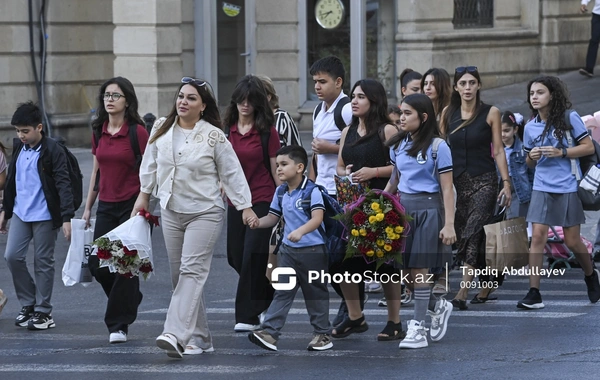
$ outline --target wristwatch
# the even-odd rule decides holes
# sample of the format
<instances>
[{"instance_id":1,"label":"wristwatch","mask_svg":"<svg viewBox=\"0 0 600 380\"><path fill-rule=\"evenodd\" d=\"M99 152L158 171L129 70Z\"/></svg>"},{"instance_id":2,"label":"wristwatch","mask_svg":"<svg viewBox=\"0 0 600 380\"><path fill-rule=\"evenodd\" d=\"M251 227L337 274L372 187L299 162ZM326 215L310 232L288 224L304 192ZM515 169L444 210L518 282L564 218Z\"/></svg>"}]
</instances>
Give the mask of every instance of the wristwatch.
<instances>
[{"instance_id":1,"label":"wristwatch","mask_svg":"<svg viewBox=\"0 0 600 380\"><path fill-rule=\"evenodd\" d=\"M564 148L563 146L562 151L562 158L565 158L567 155L567 148Z\"/></svg>"}]
</instances>

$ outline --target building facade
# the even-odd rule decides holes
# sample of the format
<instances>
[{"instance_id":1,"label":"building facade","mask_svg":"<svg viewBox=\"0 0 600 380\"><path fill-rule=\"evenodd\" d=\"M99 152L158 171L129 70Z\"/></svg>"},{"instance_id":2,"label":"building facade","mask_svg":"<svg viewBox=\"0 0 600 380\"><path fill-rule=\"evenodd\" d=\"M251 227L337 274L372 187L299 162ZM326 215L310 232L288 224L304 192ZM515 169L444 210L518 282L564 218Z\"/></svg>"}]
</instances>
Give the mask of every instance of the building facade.
<instances>
[{"instance_id":1,"label":"building facade","mask_svg":"<svg viewBox=\"0 0 600 380\"><path fill-rule=\"evenodd\" d=\"M239 78L248 73L265 74L273 79L283 107L299 120L302 129L311 129L311 111L317 103L309 70L311 63L321 57L332 54L339 56L346 65L346 89L363 76L378 78L385 86L391 101L397 101L400 74L406 66L422 72L432 67L443 67L451 73L457 65L478 65L486 89L526 80L540 73L556 74L583 66L590 30L590 15L579 15L579 0L206 0L93 0L34 1L30 11L26 0L4 0L0 6L0 139L6 144L14 135L10 117L18 103L31 99L43 104L54 135L63 135L71 145L89 145L90 133L89 122L96 106L99 85L112 76L125 76L134 83L140 102L140 113L167 114L173 102L175 90L182 76L192 76L210 81L221 106L227 106L233 87Z\"/></svg>"}]
</instances>

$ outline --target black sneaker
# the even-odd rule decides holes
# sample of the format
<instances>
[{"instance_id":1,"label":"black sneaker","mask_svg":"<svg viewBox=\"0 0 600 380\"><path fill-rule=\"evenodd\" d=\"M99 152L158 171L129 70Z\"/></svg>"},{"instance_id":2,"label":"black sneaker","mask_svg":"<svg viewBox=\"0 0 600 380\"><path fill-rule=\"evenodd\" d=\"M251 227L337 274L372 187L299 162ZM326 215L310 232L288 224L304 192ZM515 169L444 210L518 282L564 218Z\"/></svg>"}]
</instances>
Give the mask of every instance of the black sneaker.
<instances>
[{"instance_id":1,"label":"black sneaker","mask_svg":"<svg viewBox=\"0 0 600 380\"><path fill-rule=\"evenodd\" d=\"M598 269L594 269L592 275L583 277L587 286L588 297L591 303L596 303L600 298L600 280L599 273Z\"/></svg>"},{"instance_id":2,"label":"black sneaker","mask_svg":"<svg viewBox=\"0 0 600 380\"><path fill-rule=\"evenodd\" d=\"M525 309L542 309L545 305L543 304L541 294L537 288L531 288L525 298L518 302L517 307Z\"/></svg>"},{"instance_id":3,"label":"black sneaker","mask_svg":"<svg viewBox=\"0 0 600 380\"><path fill-rule=\"evenodd\" d=\"M35 312L34 315L28 322L27 328L30 330L43 330L55 327L55 323L50 315L42 312Z\"/></svg>"},{"instance_id":4,"label":"black sneaker","mask_svg":"<svg viewBox=\"0 0 600 380\"><path fill-rule=\"evenodd\" d=\"M33 316L34 311L34 307L32 306L26 306L24 307L23 307L18 315L15 320L15 325L21 327L26 327L28 326L28 322Z\"/></svg>"}]
</instances>

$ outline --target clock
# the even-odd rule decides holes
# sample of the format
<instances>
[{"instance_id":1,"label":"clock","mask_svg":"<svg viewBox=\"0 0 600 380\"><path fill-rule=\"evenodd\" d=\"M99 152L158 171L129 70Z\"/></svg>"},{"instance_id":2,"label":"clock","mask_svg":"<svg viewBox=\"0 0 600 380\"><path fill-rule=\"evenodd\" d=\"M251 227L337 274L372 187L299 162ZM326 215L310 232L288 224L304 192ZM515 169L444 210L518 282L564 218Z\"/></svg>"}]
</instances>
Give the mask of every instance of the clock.
<instances>
[{"instance_id":1,"label":"clock","mask_svg":"<svg viewBox=\"0 0 600 380\"><path fill-rule=\"evenodd\" d=\"M315 16L317 21L319 25L325 29L334 29L340 26L344 19L345 13L345 9L343 4L341 0L317 0L315 7Z\"/></svg>"}]
</instances>

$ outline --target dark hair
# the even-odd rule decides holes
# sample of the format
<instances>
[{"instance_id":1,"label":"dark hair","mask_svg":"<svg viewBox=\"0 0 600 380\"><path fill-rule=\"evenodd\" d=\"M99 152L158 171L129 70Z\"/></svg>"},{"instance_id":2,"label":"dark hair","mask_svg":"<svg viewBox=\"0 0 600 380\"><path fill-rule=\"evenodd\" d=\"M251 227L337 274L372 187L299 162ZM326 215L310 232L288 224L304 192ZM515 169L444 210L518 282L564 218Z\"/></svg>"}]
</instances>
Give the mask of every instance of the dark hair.
<instances>
[{"instance_id":1,"label":"dark hair","mask_svg":"<svg viewBox=\"0 0 600 380\"><path fill-rule=\"evenodd\" d=\"M439 137L440 133L432 101L429 97L423 94L412 94L405 97L402 102L414 108L421 122L418 133L412 133L413 143L407 152L411 157L416 157L420 151L425 158L427 150L432 143L433 137ZM396 145L406 137L407 132L401 131L389 139L386 143L387 147ZM424 122L423 114L427 114L427 118Z\"/></svg>"},{"instance_id":2,"label":"dark hair","mask_svg":"<svg viewBox=\"0 0 600 380\"><path fill-rule=\"evenodd\" d=\"M431 75L434 79L434 84L437 94L437 98L433 104L436 115L436 117L441 114L444 108L449 105L451 97L452 89L449 73L445 69L441 68L431 68L425 72L421 80L421 89L423 92L425 81L427 76Z\"/></svg>"},{"instance_id":3,"label":"dark hair","mask_svg":"<svg viewBox=\"0 0 600 380\"><path fill-rule=\"evenodd\" d=\"M388 107L388 115L392 113L396 114L401 115L402 113L400 109L397 105L391 105L389 106Z\"/></svg>"},{"instance_id":4,"label":"dark hair","mask_svg":"<svg viewBox=\"0 0 600 380\"><path fill-rule=\"evenodd\" d=\"M354 95L354 91L359 85L370 103L369 110L364 118L364 122L366 130L366 134L355 142L355 144L367 139L372 135L378 133L381 126L388 124L393 124L389 117L388 109L387 96L385 89L381 83L374 79L361 79L355 83L350 93L352 98ZM357 127L359 123L359 118L353 115L350 126Z\"/></svg>"},{"instance_id":5,"label":"dark hair","mask_svg":"<svg viewBox=\"0 0 600 380\"><path fill-rule=\"evenodd\" d=\"M40 124L42 124L42 113L39 107L31 101L27 101L27 102L19 104L12 117L11 121L11 125L16 126L25 126L36 127Z\"/></svg>"},{"instance_id":6,"label":"dark hair","mask_svg":"<svg viewBox=\"0 0 600 380\"><path fill-rule=\"evenodd\" d=\"M110 79L100 86L98 97L98 102L96 110L96 116L92 123L92 129L97 136L101 136L103 124L110 118L104 106L104 94L108 86L115 83L123 92L127 105L124 117L125 121L129 123L134 122L140 125L145 125L138 112L138 101L133 84L128 79L119 76Z\"/></svg>"},{"instance_id":7,"label":"dark hair","mask_svg":"<svg viewBox=\"0 0 600 380\"><path fill-rule=\"evenodd\" d=\"M530 92L531 88L534 83L539 83L547 87L551 95L548 107L549 111L548 115L542 136L548 133L550 127L553 126L556 131L556 136L559 141L562 141L565 131L572 129L565 121L565 114L566 110L571 108L572 105L569 99L569 95L566 86L559 78L552 76L540 76L529 82L527 86L527 100L531 110L532 110L532 116L535 117L540 113L531 106Z\"/></svg>"},{"instance_id":8,"label":"dark hair","mask_svg":"<svg viewBox=\"0 0 600 380\"><path fill-rule=\"evenodd\" d=\"M173 106L165 121L149 140L149 143L152 143L169 130L173 125L177 116L177 108L176 104L181 88L186 85L189 85L195 88L203 102L206 106L199 118L204 120L219 129L223 130L219 110L216 101L210 89L212 87L207 81L204 86L200 86L194 81L187 83L181 83L177 90L175 97Z\"/></svg>"},{"instance_id":9,"label":"dark hair","mask_svg":"<svg viewBox=\"0 0 600 380\"><path fill-rule=\"evenodd\" d=\"M450 119L456 110L459 110L461 106L462 100L460 95L456 89L454 89L446 113L445 113L443 122L446 134L450 123ZM478 88L476 95L475 108L470 118L457 127L452 133L454 133L472 123L477 117L481 109L482 104L480 96L480 91ZM475 77L477 81L481 84L481 79L478 70L475 69L470 71L467 70L459 72L455 71L454 80L454 86L456 86L458 82L464 75L469 74Z\"/></svg>"},{"instance_id":10,"label":"dark hair","mask_svg":"<svg viewBox=\"0 0 600 380\"><path fill-rule=\"evenodd\" d=\"M257 77L253 75L246 75L238 82L232 94L229 106L227 108L224 119L224 124L230 127L237 123L239 119L239 113L236 105L241 103L246 99L254 107L254 126L260 134L267 131L275 124L274 113L269 104L266 91L262 81Z\"/></svg>"},{"instance_id":11,"label":"dark hair","mask_svg":"<svg viewBox=\"0 0 600 380\"><path fill-rule=\"evenodd\" d=\"M517 130L517 134L520 139L523 140L524 129L523 125L517 122L516 119L515 115L510 111L504 111L501 116L501 122L502 124L506 124L512 128L520 128Z\"/></svg>"},{"instance_id":12,"label":"dark hair","mask_svg":"<svg viewBox=\"0 0 600 380\"><path fill-rule=\"evenodd\" d=\"M415 71L410 68L405 68L400 75L401 91L403 97L404 95L403 91L402 93L402 88L406 88L410 82L416 80L420 80L422 79L422 75L418 72Z\"/></svg>"},{"instance_id":13,"label":"dark hair","mask_svg":"<svg viewBox=\"0 0 600 380\"><path fill-rule=\"evenodd\" d=\"M345 80L345 76L346 72L343 64L339 58L335 56L330 56L320 59L313 63L309 71L311 75L315 75L319 73L324 73L330 75L335 82L338 77L342 79L342 86Z\"/></svg>"},{"instance_id":14,"label":"dark hair","mask_svg":"<svg viewBox=\"0 0 600 380\"><path fill-rule=\"evenodd\" d=\"M296 145L289 145L279 149L276 153L276 156L287 155L291 159L297 164L303 164L306 169L308 162L308 158L306 150L302 146Z\"/></svg>"}]
</instances>

